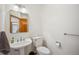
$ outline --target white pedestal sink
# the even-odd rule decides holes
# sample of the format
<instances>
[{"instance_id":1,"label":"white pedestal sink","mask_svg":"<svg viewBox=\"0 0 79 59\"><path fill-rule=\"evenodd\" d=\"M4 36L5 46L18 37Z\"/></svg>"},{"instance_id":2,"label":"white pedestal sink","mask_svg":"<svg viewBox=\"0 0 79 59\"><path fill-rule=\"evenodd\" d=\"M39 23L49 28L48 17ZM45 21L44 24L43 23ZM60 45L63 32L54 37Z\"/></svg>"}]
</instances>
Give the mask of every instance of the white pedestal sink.
<instances>
[{"instance_id":1,"label":"white pedestal sink","mask_svg":"<svg viewBox=\"0 0 79 59\"><path fill-rule=\"evenodd\" d=\"M30 38L26 38L24 41L14 42L15 43L10 43L10 47L14 49L20 49L20 54L23 55L24 55L24 47L29 45L33 42L32 41Z\"/></svg>"}]
</instances>

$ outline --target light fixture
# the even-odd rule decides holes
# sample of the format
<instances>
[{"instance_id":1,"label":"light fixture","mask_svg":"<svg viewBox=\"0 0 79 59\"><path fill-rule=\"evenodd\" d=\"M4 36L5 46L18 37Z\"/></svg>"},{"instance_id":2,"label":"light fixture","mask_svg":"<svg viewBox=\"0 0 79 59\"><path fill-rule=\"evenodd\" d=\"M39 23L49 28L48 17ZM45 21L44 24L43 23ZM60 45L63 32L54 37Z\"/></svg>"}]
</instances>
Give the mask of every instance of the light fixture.
<instances>
[{"instance_id":1,"label":"light fixture","mask_svg":"<svg viewBox=\"0 0 79 59\"><path fill-rule=\"evenodd\" d=\"M15 11L17 11L23 13L27 13L28 14L29 13L27 9L26 9L24 5L16 4L12 6L11 5L11 9Z\"/></svg>"},{"instance_id":2,"label":"light fixture","mask_svg":"<svg viewBox=\"0 0 79 59\"><path fill-rule=\"evenodd\" d=\"M13 5L13 8L11 8L15 11L19 11L19 7L17 5Z\"/></svg>"},{"instance_id":3,"label":"light fixture","mask_svg":"<svg viewBox=\"0 0 79 59\"><path fill-rule=\"evenodd\" d=\"M22 7L24 8L20 8L20 12L24 13L28 13L29 12L25 9L27 8Z\"/></svg>"}]
</instances>

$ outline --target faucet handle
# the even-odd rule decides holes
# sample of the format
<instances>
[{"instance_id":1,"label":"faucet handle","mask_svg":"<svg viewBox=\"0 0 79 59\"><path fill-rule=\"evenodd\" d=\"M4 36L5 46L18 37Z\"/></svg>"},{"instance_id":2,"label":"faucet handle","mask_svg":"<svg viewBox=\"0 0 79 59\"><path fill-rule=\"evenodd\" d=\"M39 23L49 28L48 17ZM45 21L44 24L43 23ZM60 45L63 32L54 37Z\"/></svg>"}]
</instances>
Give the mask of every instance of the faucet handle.
<instances>
[{"instance_id":1,"label":"faucet handle","mask_svg":"<svg viewBox=\"0 0 79 59\"><path fill-rule=\"evenodd\" d=\"M20 41L22 41L22 37L20 37Z\"/></svg>"}]
</instances>

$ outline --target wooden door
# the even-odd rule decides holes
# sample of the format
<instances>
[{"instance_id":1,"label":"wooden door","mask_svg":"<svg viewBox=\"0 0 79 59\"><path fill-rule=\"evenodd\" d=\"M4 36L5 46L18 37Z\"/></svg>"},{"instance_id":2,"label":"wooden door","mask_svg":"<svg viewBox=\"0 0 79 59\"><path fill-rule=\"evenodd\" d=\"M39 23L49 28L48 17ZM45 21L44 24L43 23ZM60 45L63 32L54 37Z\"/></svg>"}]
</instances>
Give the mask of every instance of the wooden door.
<instances>
[{"instance_id":1,"label":"wooden door","mask_svg":"<svg viewBox=\"0 0 79 59\"><path fill-rule=\"evenodd\" d=\"M28 24L26 23L28 23L26 18L20 18L19 25L19 32L28 32Z\"/></svg>"}]
</instances>

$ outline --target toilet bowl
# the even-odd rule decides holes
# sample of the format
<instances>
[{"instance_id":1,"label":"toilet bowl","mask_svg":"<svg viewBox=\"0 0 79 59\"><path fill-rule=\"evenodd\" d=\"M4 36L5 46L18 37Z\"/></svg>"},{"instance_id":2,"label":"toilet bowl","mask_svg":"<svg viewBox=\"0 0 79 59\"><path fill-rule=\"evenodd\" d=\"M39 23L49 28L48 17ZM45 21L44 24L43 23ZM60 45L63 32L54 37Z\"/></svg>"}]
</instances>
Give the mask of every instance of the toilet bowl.
<instances>
[{"instance_id":1,"label":"toilet bowl","mask_svg":"<svg viewBox=\"0 0 79 59\"><path fill-rule=\"evenodd\" d=\"M49 55L50 53L49 49L45 47L37 47L37 51L39 55Z\"/></svg>"},{"instance_id":2,"label":"toilet bowl","mask_svg":"<svg viewBox=\"0 0 79 59\"><path fill-rule=\"evenodd\" d=\"M33 39L33 44L36 48L37 52L37 54L42 55L49 55L50 53L50 51L47 47L43 46L43 39L40 37L35 37L31 38Z\"/></svg>"}]
</instances>

